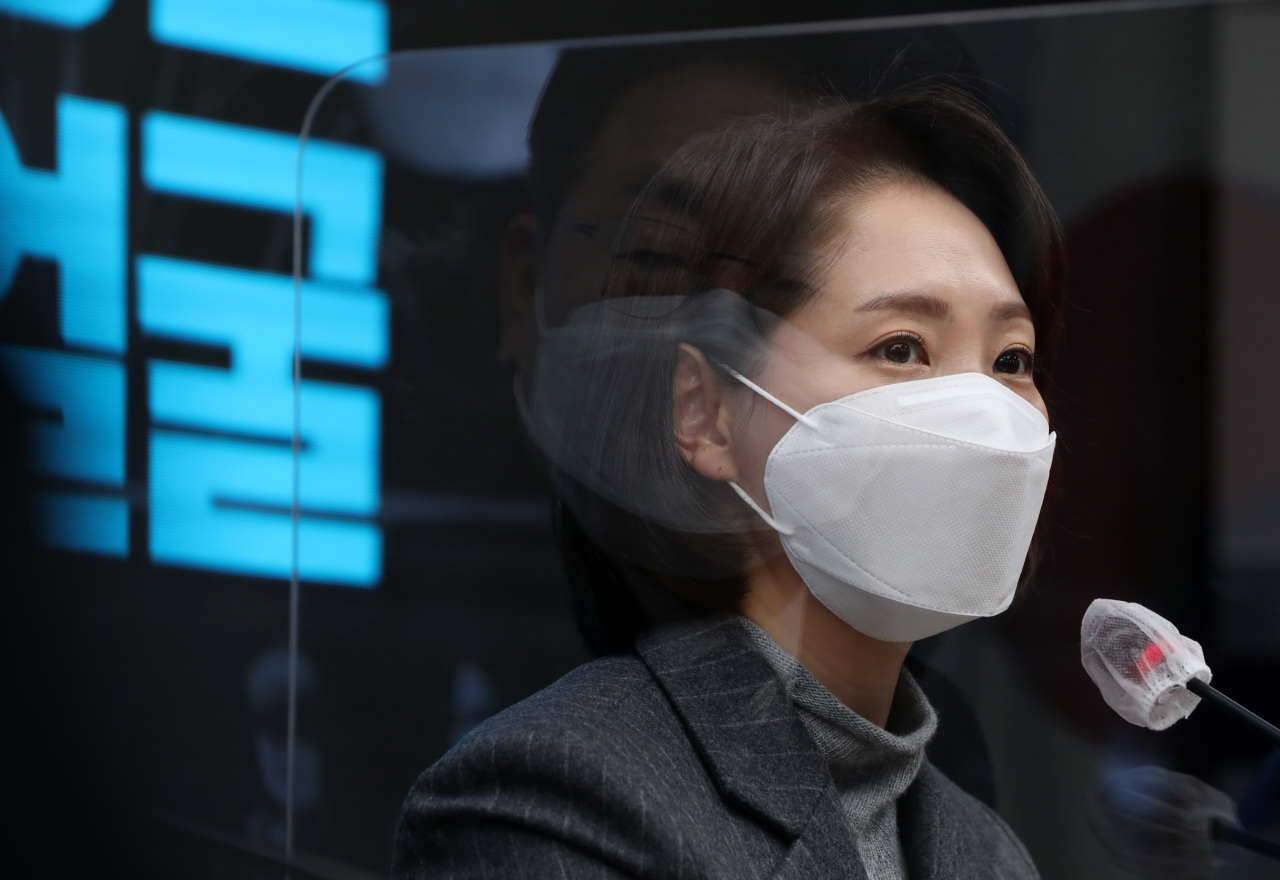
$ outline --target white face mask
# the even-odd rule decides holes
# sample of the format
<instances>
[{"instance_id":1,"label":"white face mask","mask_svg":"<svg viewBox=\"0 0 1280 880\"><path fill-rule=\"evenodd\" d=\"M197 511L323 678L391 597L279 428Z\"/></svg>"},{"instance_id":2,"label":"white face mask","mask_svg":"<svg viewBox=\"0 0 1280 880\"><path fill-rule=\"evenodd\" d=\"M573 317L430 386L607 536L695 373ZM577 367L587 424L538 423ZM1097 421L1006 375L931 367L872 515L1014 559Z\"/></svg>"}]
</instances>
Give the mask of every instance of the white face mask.
<instances>
[{"instance_id":1,"label":"white face mask","mask_svg":"<svg viewBox=\"0 0 1280 880\"><path fill-rule=\"evenodd\" d=\"M772 515L764 511L740 486L730 484L778 533L787 555L815 597L844 622L875 639L903 642L925 638L977 617L993 616L1006 609L1012 600L1039 515L1049 475L1056 438L1038 409L991 377L971 373L879 386L799 413L731 369L729 373L798 420L768 455L763 482Z\"/></svg>"}]
</instances>

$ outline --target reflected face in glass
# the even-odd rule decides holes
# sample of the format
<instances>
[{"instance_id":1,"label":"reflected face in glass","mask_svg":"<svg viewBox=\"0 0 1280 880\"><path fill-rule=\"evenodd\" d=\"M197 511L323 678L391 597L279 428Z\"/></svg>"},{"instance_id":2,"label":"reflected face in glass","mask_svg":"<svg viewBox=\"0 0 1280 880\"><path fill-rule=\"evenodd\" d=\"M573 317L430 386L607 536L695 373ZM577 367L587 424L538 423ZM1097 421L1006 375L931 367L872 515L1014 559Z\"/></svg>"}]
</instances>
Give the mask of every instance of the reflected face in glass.
<instances>
[{"instance_id":1,"label":"reflected face in glass","mask_svg":"<svg viewBox=\"0 0 1280 880\"><path fill-rule=\"evenodd\" d=\"M880 385L971 372L991 376L1047 415L1045 404L1032 379L1035 339L1032 321L998 245L981 221L950 193L928 184L888 183L849 203L833 247L835 255L821 276L815 295L788 318L775 338L759 384L800 412ZM776 407L752 403L742 409L736 434L742 475L759 490L767 454L795 421ZM752 391L733 390L742 399Z\"/></svg>"},{"instance_id":2,"label":"reflected face in glass","mask_svg":"<svg viewBox=\"0 0 1280 880\"><path fill-rule=\"evenodd\" d=\"M696 134L724 126L732 120L774 110L782 103L782 90L776 83L777 75L767 70L738 66L678 71L643 82L622 98L610 113L593 149L593 159L567 196L549 237L541 271L547 316L553 324L574 307L596 300L601 293L602 267L624 250L628 259L634 253L665 253L672 248L671 230L656 234L633 219L625 235L619 236L619 226L646 183L682 144ZM648 238L660 238L663 248L648 247Z\"/></svg>"}]
</instances>

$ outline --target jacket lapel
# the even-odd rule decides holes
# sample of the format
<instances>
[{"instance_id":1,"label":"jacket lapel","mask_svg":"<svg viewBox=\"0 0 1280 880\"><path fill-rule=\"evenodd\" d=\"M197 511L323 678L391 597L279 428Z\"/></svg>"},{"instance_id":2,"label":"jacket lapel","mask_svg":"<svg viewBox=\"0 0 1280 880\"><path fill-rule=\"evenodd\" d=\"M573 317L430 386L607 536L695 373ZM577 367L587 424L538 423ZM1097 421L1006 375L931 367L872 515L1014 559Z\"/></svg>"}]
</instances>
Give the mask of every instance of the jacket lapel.
<instances>
[{"instance_id":1,"label":"jacket lapel","mask_svg":"<svg viewBox=\"0 0 1280 880\"><path fill-rule=\"evenodd\" d=\"M776 877L865 877L839 806L828 766L805 731L793 706L767 662L737 634L737 623L730 618L715 618L667 627L641 638L636 648L681 717L694 744L725 799L746 810L792 845Z\"/></svg>"},{"instance_id":2,"label":"jacket lapel","mask_svg":"<svg viewBox=\"0 0 1280 880\"><path fill-rule=\"evenodd\" d=\"M956 880L960 866L987 865L993 853L985 852L983 843L973 830L957 820L957 816L966 813L954 803L953 785L941 778L941 773L926 761L911 788L904 794L899 806L899 832L903 839L912 841L913 845L905 851L909 876L914 880Z\"/></svg>"}]
</instances>

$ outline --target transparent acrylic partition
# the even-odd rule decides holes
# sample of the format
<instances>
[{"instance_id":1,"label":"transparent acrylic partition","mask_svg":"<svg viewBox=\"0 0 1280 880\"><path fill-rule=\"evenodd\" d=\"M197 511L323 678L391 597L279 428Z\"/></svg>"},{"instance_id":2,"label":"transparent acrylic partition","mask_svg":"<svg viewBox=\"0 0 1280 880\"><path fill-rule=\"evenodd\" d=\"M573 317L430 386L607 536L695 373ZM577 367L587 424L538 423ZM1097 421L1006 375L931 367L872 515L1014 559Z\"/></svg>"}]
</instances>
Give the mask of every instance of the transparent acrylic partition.
<instances>
[{"instance_id":1,"label":"transparent acrylic partition","mask_svg":"<svg viewBox=\"0 0 1280 880\"><path fill-rule=\"evenodd\" d=\"M1256 237L1276 232L1274 153L1247 185L1222 166L1235 138L1262 137L1250 114L1248 76L1222 62L1233 51L1258 56L1249 34L1274 24L1276 7L1183 6L1055 17L1008 12L890 31L853 25L782 35L761 31L708 38L424 50L364 61L328 83L312 103L299 157L294 289L261 308L294 339L290 645L257 657L249 672L257 760L266 791L257 808L262 841L287 844L296 863L337 878L386 872L400 803L415 777L479 722L550 683L590 655L577 630L552 527L550 484L516 402L529 377L517 367L543 313L543 286L594 270L599 232L627 210L638 186L686 136L815 90L852 97L924 74L942 75L979 95L1024 152L1064 220L1075 275L1054 407L1063 529L1038 589L1008 615L920 647L924 661L954 682L979 731L970 790L996 803L1050 877L1096 877L1116 874L1081 809L1086 790L1110 768L1139 760L1194 772L1246 802L1257 775L1258 749L1242 740L1236 758L1202 757L1204 737L1229 734L1193 720L1164 738L1147 737L1111 717L1081 671L1074 643L1082 610L1098 594L1151 603L1217 654L1225 675L1249 661L1275 673L1279 656L1273 595L1280 564L1261 533L1222 556L1209 521L1253 503L1273 512L1280 461L1274 416L1254 428L1276 441L1249 459L1246 422L1280 410L1280 391L1259 387L1256 406L1209 382L1207 325L1222 312L1247 330L1276 266L1217 263L1211 207L1227 191L1236 224ZM1232 654L1230 637L1192 622L1226 614L1252 626L1248 651ZM1225 462L1240 487L1255 470L1261 499L1211 483ZM539 165L530 168L526 137L537 114ZM565 77L539 101L557 64Z\"/></svg>"},{"instance_id":2,"label":"transparent acrylic partition","mask_svg":"<svg viewBox=\"0 0 1280 880\"><path fill-rule=\"evenodd\" d=\"M508 221L526 211L524 132L558 51L550 45L398 54L354 66L316 97L301 153L294 308L300 355L295 450L295 652L284 658L281 696L294 706L291 739L280 739L282 781L292 773L292 796L278 811L290 811L294 855L317 854L372 871L387 870L398 808L413 778L477 723L553 680L587 658L575 631L551 533L550 492L521 426L512 395L514 359L500 350L499 258Z\"/></svg>"}]
</instances>

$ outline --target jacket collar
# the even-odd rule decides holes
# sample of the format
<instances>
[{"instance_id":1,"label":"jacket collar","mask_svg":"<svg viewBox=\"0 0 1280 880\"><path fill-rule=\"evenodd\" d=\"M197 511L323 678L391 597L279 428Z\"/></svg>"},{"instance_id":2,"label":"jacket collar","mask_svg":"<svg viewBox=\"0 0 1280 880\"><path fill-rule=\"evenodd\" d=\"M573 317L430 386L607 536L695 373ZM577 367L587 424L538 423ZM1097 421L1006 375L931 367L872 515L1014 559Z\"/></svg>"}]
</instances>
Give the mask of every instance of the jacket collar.
<instances>
[{"instance_id":1,"label":"jacket collar","mask_svg":"<svg viewBox=\"0 0 1280 880\"><path fill-rule=\"evenodd\" d=\"M738 623L730 616L683 623L647 634L636 643L638 652L676 709L723 796L779 832L793 846L773 878L866 877L844 817L841 812L828 766L803 726L782 685L767 662L737 631ZM962 866L978 870L977 876L994 876L981 835L959 818L974 808L960 804L958 790L926 760L915 781L898 803L899 835L903 841L909 876L918 880L948 880L957 876Z\"/></svg>"},{"instance_id":2,"label":"jacket collar","mask_svg":"<svg viewBox=\"0 0 1280 880\"><path fill-rule=\"evenodd\" d=\"M790 842L800 837L825 796L833 795L830 771L800 721L799 717L769 664L737 632L738 624L731 616L682 623L647 634L637 644L637 651L672 703L722 794L779 831Z\"/></svg>"},{"instance_id":3,"label":"jacket collar","mask_svg":"<svg viewBox=\"0 0 1280 880\"><path fill-rule=\"evenodd\" d=\"M995 854L977 831L977 821L959 821L960 816L979 814L984 808L977 805L964 806L959 789L926 761L913 785L904 795L899 804L899 833L902 839L912 841L911 847L904 847L907 864L907 875L915 880L947 880L960 876L958 866L980 866L978 876L1005 876L992 861Z\"/></svg>"}]
</instances>

